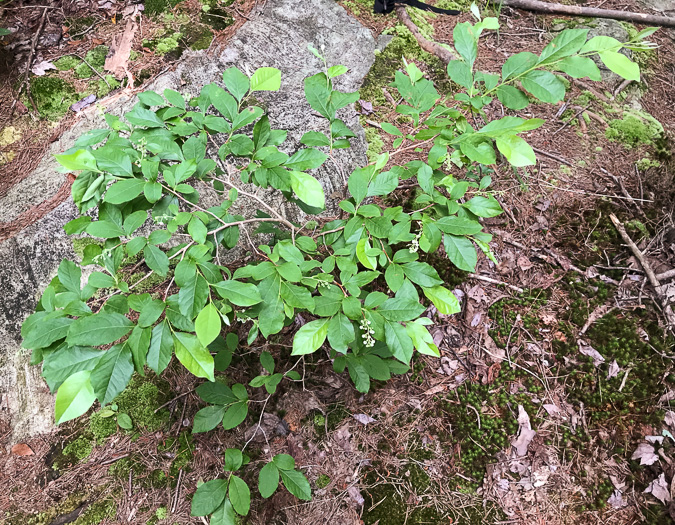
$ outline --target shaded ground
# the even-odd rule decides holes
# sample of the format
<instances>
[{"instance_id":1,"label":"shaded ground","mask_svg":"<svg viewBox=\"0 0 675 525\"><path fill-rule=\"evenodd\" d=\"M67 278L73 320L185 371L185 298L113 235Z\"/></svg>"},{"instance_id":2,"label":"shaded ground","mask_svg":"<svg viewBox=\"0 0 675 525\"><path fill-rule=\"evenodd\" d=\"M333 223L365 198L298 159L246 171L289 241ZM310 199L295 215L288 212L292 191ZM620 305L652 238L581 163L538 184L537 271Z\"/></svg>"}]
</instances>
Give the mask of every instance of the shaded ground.
<instances>
[{"instance_id":1,"label":"shaded ground","mask_svg":"<svg viewBox=\"0 0 675 525\"><path fill-rule=\"evenodd\" d=\"M270 441L253 442L250 452L254 463L261 454L290 452L313 484L314 500L306 504L281 491L268 501L255 500L249 523L358 523L387 525L435 523L672 523L670 496L675 420L670 404L675 397L673 339L666 337L641 269L623 244L607 215L614 212L659 273L675 267L670 129L675 119L673 42L664 31L654 35L661 48L640 57L644 81L639 86L599 85L592 89L575 81L562 108L530 105L528 115L546 119L546 125L527 138L541 153L537 167L514 171L501 164L491 175L507 214L488 221L499 266L482 259L475 273L524 289L522 293L465 276L440 259L432 261L445 280L462 294L463 313L450 317L431 312L437 322L433 336L444 354L441 361L417 357L411 374L378 385L364 397L318 353L301 363L307 380L298 389L280 388L270 408ZM209 480L222 470L222 450L245 441L259 416L254 410L243 430L191 435L191 418L201 406L192 380L175 365L163 380L139 379L117 404L133 415L135 428L127 433L99 414L67 425L55 436L36 439L0 456L0 509L8 523L200 523L189 515L189 497L199 480ZM416 62L447 92L454 87L441 79L442 67L434 58L422 52L392 16L376 18L369 14L369 2L350 0L341 3L377 35L384 30L396 37L377 61L360 94L374 108L362 121L392 122L398 117L385 90L403 55ZM503 32L485 37L479 67L497 69L509 54L526 49L541 50L554 31L578 23L503 9ZM260 351L270 351L280 366L291 365L285 338L257 347L241 345L228 375L234 378L257 366ZM513 457L511 444L519 430L519 405L528 415L535 435L523 456ZM449 43L454 18L426 19L437 41ZM371 153L390 149L391 140L374 125L368 131ZM151 51L143 59L160 70L164 65ZM401 189L394 199L408 200L413 189ZM19 127L31 117L23 115L11 124ZM499 105L486 108L499 116ZM157 413L149 407L164 405Z\"/></svg>"}]
</instances>

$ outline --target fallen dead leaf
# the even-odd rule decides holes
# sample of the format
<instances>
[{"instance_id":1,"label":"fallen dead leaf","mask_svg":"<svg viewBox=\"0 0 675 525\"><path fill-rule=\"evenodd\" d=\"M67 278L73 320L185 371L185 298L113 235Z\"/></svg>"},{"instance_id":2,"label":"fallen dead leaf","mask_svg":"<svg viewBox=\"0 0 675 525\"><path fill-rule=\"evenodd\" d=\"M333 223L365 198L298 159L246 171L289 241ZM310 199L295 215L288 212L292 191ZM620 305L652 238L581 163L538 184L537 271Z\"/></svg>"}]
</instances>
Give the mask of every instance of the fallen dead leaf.
<instances>
[{"instance_id":1,"label":"fallen dead leaf","mask_svg":"<svg viewBox=\"0 0 675 525\"><path fill-rule=\"evenodd\" d=\"M607 377L607 379L610 379L617 376L621 369L620 368L616 360L614 360L609 366Z\"/></svg>"},{"instance_id":2,"label":"fallen dead leaf","mask_svg":"<svg viewBox=\"0 0 675 525\"><path fill-rule=\"evenodd\" d=\"M20 456L27 456L34 455L33 451L26 443L20 443L15 445L11 449L12 454Z\"/></svg>"},{"instance_id":3,"label":"fallen dead leaf","mask_svg":"<svg viewBox=\"0 0 675 525\"><path fill-rule=\"evenodd\" d=\"M616 489L610 497L607 502L611 507L615 509L619 509L627 506L627 502L625 500L621 491Z\"/></svg>"},{"instance_id":4,"label":"fallen dead leaf","mask_svg":"<svg viewBox=\"0 0 675 525\"><path fill-rule=\"evenodd\" d=\"M658 478L652 481L649 486L645 489L644 493L650 493L656 498L664 504L671 501L671 495L665 478L665 474L661 473Z\"/></svg>"},{"instance_id":5,"label":"fallen dead leaf","mask_svg":"<svg viewBox=\"0 0 675 525\"><path fill-rule=\"evenodd\" d=\"M594 366L597 367L605 361L605 358L596 350L591 346L584 342L583 340L579 339L577 342L581 354L591 357L593 361Z\"/></svg>"},{"instance_id":6,"label":"fallen dead leaf","mask_svg":"<svg viewBox=\"0 0 675 525\"><path fill-rule=\"evenodd\" d=\"M34 64L30 71L37 76L44 76L47 70L57 69L51 62L44 60L36 64Z\"/></svg>"},{"instance_id":7,"label":"fallen dead leaf","mask_svg":"<svg viewBox=\"0 0 675 525\"><path fill-rule=\"evenodd\" d=\"M367 425L376 421L375 419L371 417L366 414L353 414L353 418L363 425Z\"/></svg>"},{"instance_id":8,"label":"fallen dead leaf","mask_svg":"<svg viewBox=\"0 0 675 525\"><path fill-rule=\"evenodd\" d=\"M138 27L132 20L128 20L123 34L113 39L109 55L105 60L104 69L113 73L116 78L120 79L126 74L128 75L127 65L130 55L133 40Z\"/></svg>"},{"instance_id":9,"label":"fallen dead leaf","mask_svg":"<svg viewBox=\"0 0 675 525\"><path fill-rule=\"evenodd\" d=\"M658 461L658 456L655 452L654 447L648 443L644 442L639 444L637 448L631 457L632 460L640 460L640 465L651 465Z\"/></svg>"},{"instance_id":10,"label":"fallen dead leaf","mask_svg":"<svg viewBox=\"0 0 675 525\"><path fill-rule=\"evenodd\" d=\"M519 431L518 437L511 443L516 452L517 456L524 456L527 454L529 445L534 437L536 436L536 431L532 430L529 416L522 405L518 405L518 409L519 413L518 417Z\"/></svg>"}]
</instances>

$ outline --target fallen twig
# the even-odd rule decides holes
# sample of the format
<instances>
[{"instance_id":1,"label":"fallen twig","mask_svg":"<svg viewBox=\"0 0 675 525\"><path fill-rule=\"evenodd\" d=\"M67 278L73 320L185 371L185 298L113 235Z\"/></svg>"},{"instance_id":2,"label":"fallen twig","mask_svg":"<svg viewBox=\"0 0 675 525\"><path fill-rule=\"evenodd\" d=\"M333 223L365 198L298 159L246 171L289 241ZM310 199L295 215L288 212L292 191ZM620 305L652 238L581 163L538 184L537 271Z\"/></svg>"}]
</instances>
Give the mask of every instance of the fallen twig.
<instances>
[{"instance_id":1,"label":"fallen twig","mask_svg":"<svg viewBox=\"0 0 675 525\"><path fill-rule=\"evenodd\" d=\"M427 52L434 55L446 64L453 60L458 58L454 53L435 42L426 39L421 33L419 29L407 13L405 6L400 5L396 7L396 13L399 19L411 32L422 49Z\"/></svg>"},{"instance_id":2,"label":"fallen twig","mask_svg":"<svg viewBox=\"0 0 675 525\"><path fill-rule=\"evenodd\" d=\"M513 290L519 293L523 293L524 291L523 289L505 282L501 281L485 276L473 273L469 273L468 276L469 278L478 280L497 285L501 285Z\"/></svg>"},{"instance_id":3,"label":"fallen twig","mask_svg":"<svg viewBox=\"0 0 675 525\"><path fill-rule=\"evenodd\" d=\"M557 3L550 3L537 0L502 0L502 4L514 8L550 14L558 14L596 18L605 18L635 22L642 24L654 25L664 27L675 27L675 18L670 17L625 11L593 8L594 7L584 7L576 5L565 5Z\"/></svg>"},{"instance_id":4,"label":"fallen twig","mask_svg":"<svg viewBox=\"0 0 675 525\"><path fill-rule=\"evenodd\" d=\"M575 165L565 159L555 154L533 147L532 146L533 151L540 154L550 158L568 166L573 167Z\"/></svg>"},{"instance_id":5,"label":"fallen twig","mask_svg":"<svg viewBox=\"0 0 675 525\"><path fill-rule=\"evenodd\" d=\"M670 329L675 328L675 315L664 293L661 285L649 262L627 233L623 225L614 214L610 214L610 218L622 238L631 250L640 263L655 292L661 303L666 320Z\"/></svg>"}]
</instances>

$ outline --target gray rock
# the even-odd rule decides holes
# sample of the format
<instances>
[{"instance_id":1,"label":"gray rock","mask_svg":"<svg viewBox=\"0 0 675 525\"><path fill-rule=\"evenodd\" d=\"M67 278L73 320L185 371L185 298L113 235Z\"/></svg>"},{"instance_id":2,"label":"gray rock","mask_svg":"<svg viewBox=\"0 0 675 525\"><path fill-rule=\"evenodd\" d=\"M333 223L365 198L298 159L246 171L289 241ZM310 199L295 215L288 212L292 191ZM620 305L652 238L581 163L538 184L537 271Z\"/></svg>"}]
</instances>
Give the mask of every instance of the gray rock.
<instances>
[{"instance_id":1,"label":"gray rock","mask_svg":"<svg viewBox=\"0 0 675 525\"><path fill-rule=\"evenodd\" d=\"M594 26L590 28L588 35L588 39L598 36L607 36L612 37L621 42L626 42L629 38L628 33L624 27L617 21L609 19L593 19ZM591 57L599 67L603 81L610 90L615 89L624 79L607 68L597 56ZM621 52L630 58L632 54L630 50L623 49Z\"/></svg>"},{"instance_id":2,"label":"gray rock","mask_svg":"<svg viewBox=\"0 0 675 525\"><path fill-rule=\"evenodd\" d=\"M234 65L249 72L260 66L273 66L282 70L282 85L279 93L261 93L257 98L268 111L273 128L288 130L288 153L298 148L301 135L309 130L327 131L327 122L313 112L304 98L303 79L323 69L323 63L307 50L308 43L321 50L330 64L345 64L350 72L337 80L338 88L347 91L356 90L372 65L376 44L369 31L352 18L332 0L316 0L304 4L290 0L268 0L263 9L241 28L227 47L210 55L200 52L185 55L175 71L160 76L148 88L160 91L169 87L188 95L196 95L206 83L222 81L222 70ZM40 376L39 367L28 366L29 352L20 349L20 325L33 310L41 293L54 275L61 260L74 257L71 242L61 228L78 213L69 199L42 219L0 245L0 286L4 295L0 307L0 409L11 416L14 441L49 431L53 420L53 399ZM0 199L0 222L10 221L56 193L64 179L56 170L56 164L50 155L71 147L75 139L87 130L105 126L95 107L82 112L81 120L52 147L37 169ZM341 116L358 136L352 140L353 148L336 152L333 159L314 173L324 186L329 208L335 208L345 186L346 178L354 168L367 162L365 137L353 107L343 109ZM102 101L109 111L118 115L128 110L135 101L123 94L110 101ZM292 209L284 209L281 200L273 200L263 192L266 202L291 217L297 218ZM239 210L257 206L244 203ZM214 197L203 194L206 201Z\"/></svg>"}]
</instances>

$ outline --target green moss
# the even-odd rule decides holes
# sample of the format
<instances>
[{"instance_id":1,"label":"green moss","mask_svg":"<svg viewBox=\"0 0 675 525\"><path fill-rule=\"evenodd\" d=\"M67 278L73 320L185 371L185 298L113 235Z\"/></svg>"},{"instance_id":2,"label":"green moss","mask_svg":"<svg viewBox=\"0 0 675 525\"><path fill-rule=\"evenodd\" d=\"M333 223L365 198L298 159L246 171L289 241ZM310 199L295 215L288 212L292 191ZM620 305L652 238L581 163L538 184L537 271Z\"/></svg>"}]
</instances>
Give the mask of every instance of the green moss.
<instances>
[{"instance_id":1,"label":"green moss","mask_svg":"<svg viewBox=\"0 0 675 525\"><path fill-rule=\"evenodd\" d=\"M70 106L78 100L78 95L71 83L57 77L49 76L43 76L31 78L30 87L30 91L39 113L41 117L51 120L57 120L67 112ZM25 103L30 107L30 101L26 100Z\"/></svg>"},{"instance_id":2,"label":"green moss","mask_svg":"<svg viewBox=\"0 0 675 525\"><path fill-rule=\"evenodd\" d=\"M159 378L154 378L154 382L150 377L144 378L138 375L134 375L128 387L115 399L119 412L128 413L134 426L133 431L144 431L149 432L156 431L164 425L168 418L168 413L165 409L155 413L155 409L160 406L167 400L169 391L168 384ZM117 431L117 425L114 418L103 418L99 412L91 415L89 428L96 443L99 444Z\"/></svg>"},{"instance_id":3,"label":"green moss","mask_svg":"<svg viewBox=\"0 0 675 525\"><path fill-rule=\"evenodd\" d=\"M60 58L53 63L56 68L60 71L67 71L73 69L78 66L82 62L77 58L71 55L67 55Z\"/></svg>"},{"instance_id":4,"label":"green moss","mask_svg":"<svg viewBox=\"0 0 675 525\"><path fill-rule=\"evenodd\" d=\"M643 145L654 145L658 141L664 137L664 130L662 125L653 117L647 113L634 111L626 111L623 119L614 119L609 122L609 127L606 131L606 136L609 140L619 142L625 145L628 149Z\"/></svg>"},{"instance_id":5,"label":"green moss","mask_svg":"<svg viewBox=\"0 0 675 525\"><path fill-rule=\"evenodd\" d=\"M200 21L210 27L216 30L222 30L230 26L234 23L234 19L228 10L223 9L217 5L217 2L211 2L215 5L210 5L208 4L204 5L200 18Z\"/></svg>"},{"instance_id":6,"label":"green moss","mask_svg":"<svg viewBox=\"0 0 675 525\"><path fill-rule=\"evenodd\" d=\"M49 525L72 513L76 513L76 517L72 517L67 523L74 525L97 525L106 520L114 520L117 513L117 505L115 501L119 499L119 495L113 494L108 496L103 499L97 500L100 495L100 489L92 491L80 492L69 495L59 503L44 511L33 514L14 514L2 523L9 525Z\"/></svg>"},{"instance_id":7,"label":"green moss","mask_svg":"<svg viewBox=\"0 0 675 525\"><path fill-rule=\"evenodd\" d=\"M325 474L321 474L317 479L316 482L316 486L318 489L322 489L326 487L330 484L331 480L331 478Z\"/></svg>"},{"instance_id":8,"label":"green moss","mask_svg":"<svg viewBox=\"0 0 675 525\"><path fill-rule=\"evenodd\" d=\"M172 9L182 0L145 0L145 8L144 13L147 15L155 15L163 13Z\"/></svg>"},{"instance_id":9,"label":"green moss","mask_svg":"<svg viewBox=\"0 0 675 525\"><path fill-rule=\"evenodd\" d=\"M377 129L369 126L365 128L365 133L366 139L368 146L367 153L368 161L372 163L377 159L377 157L382 151L384 147L384 143Z\"/></svg>"},{"instance_id":10,"label":"green moss","mask_svg":"<svg viewBox=\"0 0 675 525\"><path fill-rule=\"evenodd\" d=\"M71 456L75 458L80 461L88 457L91 453L93 449L93 445L90 439L83 436L81 436L76 439L72 441L64 447L63 452L64 455Z\"/></svg>"},{"instance_id":11,"label":"green moss","mask_svg":"<svg viewBox=\"0 0 675 525\"><path fill-rule=\"evenodd\" d=\"M114 90L120 87L121 83L115 79L115 77L111 75L105 75L106 81L99 79L97 85L97 90L96 90L98 98L105 96Z\"/></svg>"},{"instance_id":12,"label":"green moss","mask_svg":"<svg viewBox=\"0 0 675 525\"><path fill-rule=\"evenodd\" d=\"M213 39L213 34L211 30L205 27L201 27L191 33L188 39L188 45L190 49L195 50L201 50L209 48Z\"/></svg>"},{"instance_id":13,"label":"green moss","mask_svg":"<svg viewBox=\"0 0 675 525\"><path fill-rule=\"evenodd\" d=\"M84 58L86 60L81 62L75 69L74 73L76 78L85 79L90 78L95 75L97 70L101 74L104 65L106 56L109 48L106 46L97 46L97 47L87 52Z\"/></svg>"},{"instance_id":14,"label":"green moss","mask_svg":"<svg viewBox=\"0 0 675 525\"><path fill-rule=\"evenodd\" d=\"M173 444L172 448L174 449L175 457L170 467L169 476L172 481L172 486L175 484L180 470L188 470L189 465L192 460L194 452L194 448L192 445L193 438L191 433L187 431L181 433L178 439Z\"/></svg>"},{"instance_id":15,"label":"green moss","mask_svg":"<svg viewBox=\"0 0 675 525\"><path fill-rule=\"evenodd\" d=\"M170 280L173 274L173 270L170 270L166 278L154 273L142 281L139 285L134 288L135 293L143 293L148 291L159 284L160 284L168 279ZM142 272L129 275L124 277L127 283L131 286L145 277L148 273Z\"/></svg>"},{"instance_id":16,"label":"green moss","mask_svg":"<svg viewBox=\"0 0 675 525\"><path fill-rule=\"evenodd\" d=\"M117 506L114 500L110 499L107 499L102 501L91 504L73 523L73 525L97 525L107 519L115 519L117 512Z\"/></svg>"},{"instance_id":17,"label":"green moss","mask_svg":"<svg viewBox=\"0 0 675 525\"><path fill-rule=\"evenodd\" d=\"M362 520L365 525L385 524L390 525L408 525L436 523L447 523L433 507L409 506L396 489L396 484L380 484L364 492L364 511L362 515ZM375 481L375 476L370 476L374 479L371 483Z\"/></svg>"},{"instance_id":18,"label":"green moss","mask_svg":"<svg viewBox=\"0 0 675 525\"><path fill-rule=\"evenodd\" d=\"M636 166L640 171L645 171L650 168L656 167L660 167L662 165L659 161L651 159L648 156L637 161Z\"/></svg>"}]
</instances>

